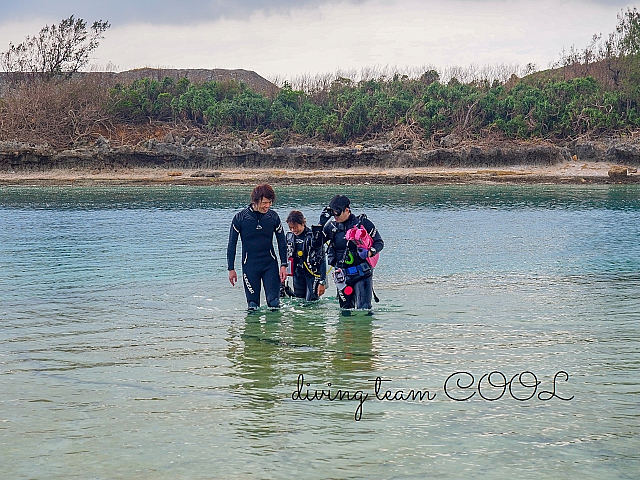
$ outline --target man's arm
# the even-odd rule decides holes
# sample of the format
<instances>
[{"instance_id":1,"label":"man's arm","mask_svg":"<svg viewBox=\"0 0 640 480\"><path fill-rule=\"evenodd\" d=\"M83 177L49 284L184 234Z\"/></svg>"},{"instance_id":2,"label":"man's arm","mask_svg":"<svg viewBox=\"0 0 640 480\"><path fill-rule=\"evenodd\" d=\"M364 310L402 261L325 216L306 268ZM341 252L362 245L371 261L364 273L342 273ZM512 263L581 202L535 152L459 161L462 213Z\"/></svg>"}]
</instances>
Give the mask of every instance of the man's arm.
<instances>
[{"instance_id":1,"label":"man's arm","mask_svg":"<svg viewBox=\"0 0 640 480\"><path fill-rule=\"evenodd\" d=\"M239 229L235 226L236 217L233 218L230 230L227 251L227 259L229 275L229 280L233 287L237 281L237 274L234 267L236 252L237 242L239 235Z\"/></svg>"},{"instance_id":2,"label":"man's arm","mask_svg":"<svg viewBox=\"0 0 640 480\"><path fill-rule=\"evenodd\" d=\"M278 246L278 250L280 261L280 269L279 274L281 283L285 283L287 275L286 269L287 263L287 244L285 234L279 217L276 213L276 225L274 231L276 238Z\"/></svg>"},{"instance_id":3,"label":"man's arm","mask_svg":"<svg viewBox=\"0 0 640 480\"><path fill-rule=\"evenodd\" d=\"M279 217L277 217L276 225L274 231L276 238L278 247L278 251L280 260L280 265L286 267L287 263L287 243L285 234L281 223Z\"/></svg>"},{"instance_id":4,"label":"man's arm","mask_svg":"<svg viewBox=\"0 0 640 480\"><path fill-rule=\"evenodd\" d=\"M335 248L333 244L333 239L334 235L333 230L333 222L327 222L323 228L323 243L328 242L326 251L328 264L334 266L336 265L336 255Z\"/></svg>"},{"instance_id":5,"label":"man's arm","mask_svg":"<svg viewBox=\"0 0 640 480\"><path fill-rule=\"evenodd\" d=\"M326 255L324 247L323 248L322 258L320 266L320 270L319 272L321 281L326 281L327 268L326 263Z\"/></svg>"}]
</instances>

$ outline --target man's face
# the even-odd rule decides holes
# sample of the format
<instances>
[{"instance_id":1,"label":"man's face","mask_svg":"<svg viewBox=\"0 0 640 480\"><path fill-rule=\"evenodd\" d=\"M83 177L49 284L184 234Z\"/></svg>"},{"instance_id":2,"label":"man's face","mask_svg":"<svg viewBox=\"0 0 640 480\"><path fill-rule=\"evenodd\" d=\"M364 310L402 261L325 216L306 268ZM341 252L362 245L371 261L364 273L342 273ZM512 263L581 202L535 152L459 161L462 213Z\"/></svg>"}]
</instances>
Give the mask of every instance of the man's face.
<instances>
[{"instance_id":1,"label":"man's face","mask_svg":"<svg viewBox=\"0 0 640 480\"><path fill-rule=\"evenodd\" d=\"M262 197L256 206L258 211L263 214L267 212L270 208L272 206L273 202L269 199Z\"/></svg>"},{"instance_id":2,"label":"man's face","mask_svg":"<svg viewBox=\"0 0 640 480\"><path fill-rule=\"evenodd\" d=\"M338 212L333 212L335 220L339 223L341 223L345 221L349 218L350 214L350 210L348 206L347 208L338 215L335 214Z\"/></svg>"}]
</instances>

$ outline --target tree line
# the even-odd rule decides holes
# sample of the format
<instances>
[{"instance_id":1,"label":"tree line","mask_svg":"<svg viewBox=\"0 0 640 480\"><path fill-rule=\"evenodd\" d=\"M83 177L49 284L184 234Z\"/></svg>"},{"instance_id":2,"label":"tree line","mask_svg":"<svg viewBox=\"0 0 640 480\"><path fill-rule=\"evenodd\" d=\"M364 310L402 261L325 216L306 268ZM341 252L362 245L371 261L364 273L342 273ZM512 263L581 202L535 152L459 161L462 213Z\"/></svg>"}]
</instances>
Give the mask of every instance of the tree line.
<instances>
[{"instance_id":1,"label":"tree line","mask_svg":"<svg viewBox=\"0 0 640 480\"><path fill-rule=\"evenodd\" d=\"M640 91L610 90L592 76L571 79L519 81L514 86L462 84L454 79L446 84L439 83L437 72L429 71L418 79L403 78L397 75L390 79L365 80L355 84L348 79L340 78L333 82L328 90L309 94L285 84L273 99L232 81L214 82L192 85L185 79L175 81L167 77L162 81L140 79L127 86L119 85L111 89L111 113L121 121L136 124L150 121L187 121L218 132L232 130L268 132L282 139L292 133L338 143L375 137L400 128L411 129L423 140L455 133L466 136L474 136L489 132L498 132L509 138L528 139L539 137L559 139L591 133L596 134L640 128Z\"/></svg>"},{"instance_id":2,"label":"tree line","mask_svg":"<svg viewBox=\"0 0 640 480\"><path fill-rule=\"evenodd\" d=\"M6 72L24 74L8 78L0 98L0 135L6 139L34 138L47 135L47 129L65 133L57 142L71 144L82 137L157 124L184 125L211 133L242 132L269 136L271 145L281 145L292 135L341 144L379 138L394 138L408 145L432 144L444 136L454 133L464 138L480 138L493 134L514 139L568 139L587 134L598 135L637 130L640 126L640 13L634 8L620 14L615 32L604 38L596 35L586 49L565 51L555 68L539 72L529 65L530 75L505 81L478 79L464 83L454 77L443 82L435 69L412 77L398 73L355 81L341 76L316 88L297 89L285 81L275 95L266 95L234 80L191 83L187 78L139 79L127 84L113 84L97 81L95 76L74 76L109 25L105 22L95 22L89 35L83 21L69 19L52 31L74 30L74 34L61 37L82 47L69 63L38 63L37 58L23 55L35 44L48 44L45 40L37 42L28 37L24 45L12 46L1 58ZM53 29L40 32L47 39ZM57 42L48 39L50 48ZM86 35L77 35L84 27Z\"/></svg>"}]
</instances>

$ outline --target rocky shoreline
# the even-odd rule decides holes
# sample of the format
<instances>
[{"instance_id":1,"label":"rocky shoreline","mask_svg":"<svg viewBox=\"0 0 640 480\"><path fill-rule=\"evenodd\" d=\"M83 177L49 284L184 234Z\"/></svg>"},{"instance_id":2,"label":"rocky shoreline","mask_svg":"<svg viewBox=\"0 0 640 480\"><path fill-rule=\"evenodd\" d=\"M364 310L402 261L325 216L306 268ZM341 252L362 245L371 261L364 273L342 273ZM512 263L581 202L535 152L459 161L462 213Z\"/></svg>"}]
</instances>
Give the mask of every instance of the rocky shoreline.
<instances>
[{"instance_id":1,"label":"rocky shoreline","mask_svg":"<svg viewBox=\"0 0 640 480\"><path fill-rule=\"evenodd\" d=\"M151 138L132 145L112 146L107 139L100 137L94 142L71 149L57 150L46 145L35 145L16 142L0 142L0 184L84 184L93 185L116 184L160 184L205 185L266 182L277 184L306 183L332 183L411 184L484 182L513 183L640 183L636 168L640 163L640 142L631 137L625 140L575 141L560 145L543 142L500 142L468 143L454 136L444 137L437 148L395 145L388 143L366 143L348 146L323 146L307 144L276 147L262 146L258 140L236 138L223 141L199 140L194 137L187 139L169 134L160 140Z\"/></svg>"}]
</instances>

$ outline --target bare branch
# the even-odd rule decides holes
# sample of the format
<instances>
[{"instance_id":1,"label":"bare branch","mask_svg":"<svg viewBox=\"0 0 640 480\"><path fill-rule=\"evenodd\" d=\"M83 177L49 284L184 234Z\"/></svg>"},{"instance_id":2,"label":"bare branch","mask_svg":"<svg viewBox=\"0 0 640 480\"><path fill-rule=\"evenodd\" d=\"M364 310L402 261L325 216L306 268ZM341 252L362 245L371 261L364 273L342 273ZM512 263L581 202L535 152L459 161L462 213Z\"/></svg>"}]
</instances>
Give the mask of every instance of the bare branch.
<instances>
[{"instance_id":1,"label":"bare branch","mask_svg":"<svg viewBox=\"0 0 640 480\"><path fill-rule=\"evenodd\" d=\"M0 66L16 78L27 76L42 78L46 80L61 76L68 78L88 64L91 54L99 45L104 33L111 26L107 21L95 21L88 32L84 19L75 19L73 15L61 21L59 25L45 26L37 36L31 37L27 36L22 44L15 45L10 42L8 50L0 55Z\"/></svg>"}]
</instances>

